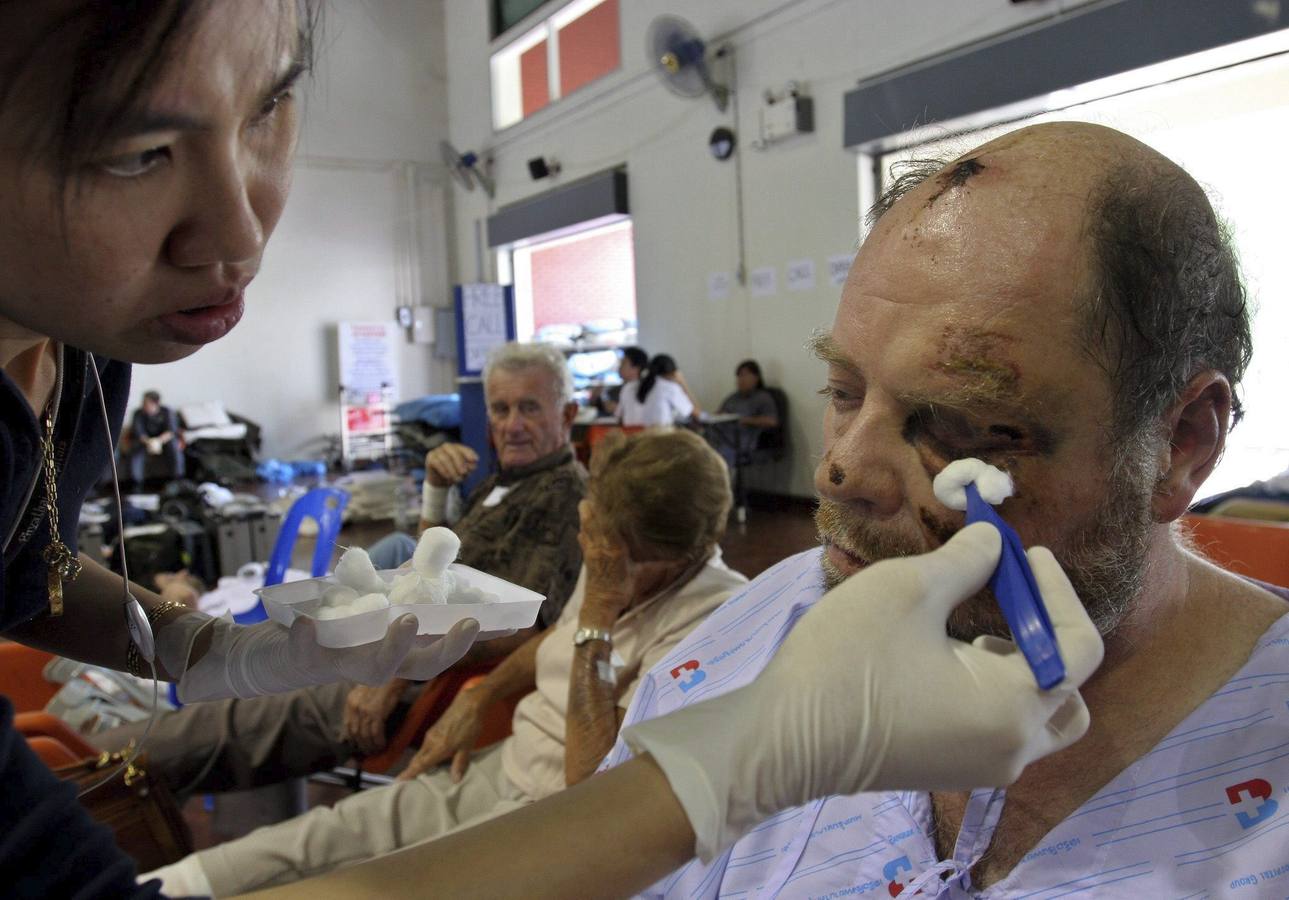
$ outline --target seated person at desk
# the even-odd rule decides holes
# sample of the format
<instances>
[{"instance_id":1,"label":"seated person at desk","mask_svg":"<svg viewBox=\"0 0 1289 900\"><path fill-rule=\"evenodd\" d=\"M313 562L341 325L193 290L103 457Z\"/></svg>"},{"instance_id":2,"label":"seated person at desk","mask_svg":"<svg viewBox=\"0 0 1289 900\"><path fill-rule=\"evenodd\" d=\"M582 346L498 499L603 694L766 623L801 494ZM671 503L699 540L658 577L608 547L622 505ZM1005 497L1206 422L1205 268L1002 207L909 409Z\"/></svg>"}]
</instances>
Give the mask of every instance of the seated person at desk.
<instances>
[{"instance_id":1,"label":"seated person at desk","mask_svg":"<svg viewBox=\"0 0 1289 900\"><path fill-rule=\"evenodd\" d=\"M463 516L452 527L462 541L457 561L546 595L535 628L474 645L461 662L463 666L498 660L559 619L581 566L577 506L585 493L585 469L573 459L569 438L574 405L572 380L561 353L548 345L511 343L492 351L483 372L490 431L501 470L485 479L467 499ZM398 724L398 711L414 700L419 686L398 678L384 686L372 687L344 682L276 695L193 704L159 717L147 742L150 768L179 793L248 789L330 768L355 755L379 753ZM445 494L477 466L476 453L461 444L443 444L427 453L427 485L420 530L444 523ZM393 568L410 557L415 540L397 533L370 550L377 568ZM101 748L116 750L142 735L145 723L135 723L97 734L92 738Z\"/></svg>"},{"instance_id":2,"label":"seated person at desk","mask_svg":"<svg viewBox=\"0 0 1289 900\"><path fill-rule=\"evenodd\" d=\"M718 413L739 416L738 422L718 423L714 428L717 449L731 469L736 466L740 457L756 449L762 431L779 427L778 410L775 400L765 388L759 364L754 360L744 360L736 369L737 390L722 401Z\"/></svg>"},{"instance_id":3,"label":"seated person at desk","mask_svg":"<svg viewBox=\"0 0 1289 900\"><path fill-rule=\"evenodd\" d=\"M648 364L648 355L643 348L636 346L622 347L618 373L622 381L620 385L613 385L606 388L597 388L592 403L602 416L616 416L622 391L637 383Z\"/></svg>"},{"instance_id":4,"label":"seated person at desk","mask_svg":"<svg viewBox=\"0 0 1289 900\"><path fill-rule=\"evenodd\" d=\"M665 354L658 354L651 359L643 376L637 383L623 386L618 408L619 418L623 426L670 426L697 415L699 408L673 358Z\"/></svg>"},{"instance_id":5,"label":"seated person at desk","mask_svg":"<svg viewBox=\"0 0 1289 900\"><path fill-rule=\"evenodd\" d=\"M145 482L146 457L166 455L171 459L171 471L167 473L168 477L183 478L185 471L185 464L176 417L171 409L162 405L160 394L153 389L144 394L141 406L134 413L131 424L130 470L136 489L141 490Z\"/></svg>"},{"instance_id":6,"label":"seated person at desk","mask_svg":"<svg viewBox=\"0 0 1289 900\"><path fill-rule=\"evenodd\" d=\"M1177 165L1121 132L1085 123L1051 123L1015 131L948 163L922 162L907 168L873 210L876 220L849 273L831 331L816 337L813 348L826 366L823 453L815 473L821 546L773 567L696 628L665 663L644 677L624 725L678 710L667 727L692 732L700 701L736 690L763 670L797 622L831 586L887 557L912 555L943 544L964 522L932 493L932 478L954 458L977 456L1011 471L1017 491L998 508L1027 544L1050 547L1104 638L1105 660L1082 688L1091 726L1081 740L1031 765L1006 790L984 783L969 791L884 791L831 797L781 812L706 864L694 861L643 894L648 897L821 896L991 898L1285 896L1289 821L1289 715L1284 678L1289 668L1289 591L1234 576L1193 553L1175 523L1220 458L1251 349L1248 307L1233 251L1201 187ZM923 665L915 638L891 622L892 639L908 642L904 715L932 720L953 715L937 701L937 680L951 675ZM991 591L958 605L949 620L949 636L987 646L1010 633ZM620 741L605 765L630 755ZM952 740L927 752L954 753ZM749 739L736 732L721 747Z\"/></svg>"},{"instance_id":7,"label":"seated person at desk","mask_svg":"<svg viewBox=\"0 0 1289 900\"><path fill-rule=\"evenodd\" d=\"M531 638L474 687L461 693L427 735L425 744L395 784L363 791L337 803L193 855L158 872L169 887L190 889L203 874L214 896L221 897L291 881L436 837L538 800L590 777L612 745L640 675L662 660L697 623L747 582L723 564L719 547L731 501L724 467L716 454L694 433L678 430L611 436L596 449L587 498L579 506L584 563L576 587L556 626ZM475 752L483 713L491 703L527 693L513 715L513 734L500 743Z\"/></svg>"}]
</instances>

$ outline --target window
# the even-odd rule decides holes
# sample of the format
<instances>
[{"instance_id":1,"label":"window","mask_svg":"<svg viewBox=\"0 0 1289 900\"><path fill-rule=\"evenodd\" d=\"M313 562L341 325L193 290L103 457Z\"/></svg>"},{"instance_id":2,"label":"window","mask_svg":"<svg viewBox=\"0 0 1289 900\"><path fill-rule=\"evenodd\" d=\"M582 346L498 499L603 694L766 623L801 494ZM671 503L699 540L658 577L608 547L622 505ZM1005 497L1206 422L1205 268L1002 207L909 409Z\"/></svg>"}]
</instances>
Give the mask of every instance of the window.
<instances>
[{"instance_id":1,"label":"window","mask_svg":"<svg viewBox=\"0 0 1289 900\"><path fill-rule=\"evenodd\" d=\"M1205 187L1235 240L1253 310L1254 357L1241 388L1247 417L1229 433L1225 457L1200 491L1203 498L1289 470L1289 430L1284 421L1283 385L1289 384L1289 357L1278 345L1289 331L1289 256L1283 252L1283 210L1268 193L1266 167L1249 161L1274 159L1289 140L1289 51L1068 106L1023 121L1000 124L950 138L934 139L875 159L861 155L861 199L870 201L895 160L958 152L1019 127L1041 121L1076 120L1106 124L1139 138L1182 166Z\"/></svg>"},{"instance_id":2,"label":"window","mask_svg":"<svg viewBox=\"0 0 1289 900\"><path fill-rule=\"evenodd\" d=\"M492 37L497 38L519 23L548 0L492 0L492 22L493 26Z\"/></svg>"},{"instance_id":3,"label":"window","mask_svg":"<svg viewBox=\"0 0 1289 900\"><path fill-rule=\"evenodd\" d=\"M618 69L620 64L619 0L575 0L550 15L548 19L493 54L491 62L494 129L501 130L523 120L535 112Z\"/></svg>"}]
</instances>

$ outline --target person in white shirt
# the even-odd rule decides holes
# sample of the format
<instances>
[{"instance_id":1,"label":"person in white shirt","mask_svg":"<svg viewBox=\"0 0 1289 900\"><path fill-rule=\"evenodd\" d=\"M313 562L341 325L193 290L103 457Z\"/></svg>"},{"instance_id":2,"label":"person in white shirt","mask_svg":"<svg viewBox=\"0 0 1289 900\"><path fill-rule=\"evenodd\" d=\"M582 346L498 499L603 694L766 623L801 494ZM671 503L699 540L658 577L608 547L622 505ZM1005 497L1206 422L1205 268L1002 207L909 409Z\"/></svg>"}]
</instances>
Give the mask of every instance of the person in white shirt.
<instances>
[{"instance_id":1,"label":"person in white shirt","mask_svg":"<svg viewBox=\"0 0 1289 900\"><path fill-rule=\"evenodd\" d=\"M668 426L697 415L701 412L672 356L659 354L651 359L644 375L637 383L625 385L620 396L618 411L620 420L624 426Z\"/></svg>"}]
</instances>

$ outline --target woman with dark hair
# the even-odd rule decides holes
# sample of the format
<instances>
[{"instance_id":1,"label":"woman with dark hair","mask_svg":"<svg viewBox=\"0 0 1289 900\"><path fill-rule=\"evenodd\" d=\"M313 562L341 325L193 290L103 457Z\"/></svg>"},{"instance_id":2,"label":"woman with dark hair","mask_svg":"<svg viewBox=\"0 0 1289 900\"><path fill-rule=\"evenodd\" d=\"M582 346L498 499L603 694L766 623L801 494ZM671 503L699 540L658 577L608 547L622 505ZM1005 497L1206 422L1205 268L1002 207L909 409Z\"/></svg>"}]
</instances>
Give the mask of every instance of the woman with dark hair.
<instances>
[{"instance_id":1,"label":"woman with dark hair","mask_svg":"<svg viewBox=\"0 0 1289 900\"><path fill-rule=\"evenodd\" d=\"M666 354L658 354L651 359L643 376L635 386L624 386L619 405L619 418L624 426L669 426L698 415L699 409L680 370L672 357Z\"/></svg>"},{"instance_id":2,"label":"woman with dark hair","mask_svg":"<svg viewBox=\"0 0 1289 900\"><path fill-rule=\"evenodd\" d=\"M0 469L0 531L4 536L0 630L10 639L96 664L176 680L184 701L275 692L348 678L380 685L397 672L428 679L456 661L472 643L478 624L465 622L442 639L418 638L416 617L401 616L381 642L339 651L322 649L303 620L290 630L269 622L247 627L202 615L115 575L75 548L80 505L110 460L121 433L132 364L178 360L231 331L243 314L244 295L285 202L297 132L294 84L309 67L314 11L309 3L134 2L128 4L62 0L0 4ZM72 787L53 778L14 731L12 705L0 697L0 881L6 894L37 897L156 894L133 885L133 865L116 849L111 834L90 824Z\"/></svg>"},{"instance_id":3,"label":"woman with dark hair","mask_svg":"<svg viewBox=\"0 0 1289 900\"><path fill-rule=\"evenodd\" d=\"M622 392L634 386L639 380L648 364L649 359L646 351L638 346L629 346L622 348L618 371L622 383L608 388L595 402L600 413L606 416L613 416L617 414Z\"/></svg>"},{"instance_id":4,"label":"woman with dark hair","mask_svg":"<svg viewBox=\"0 0 1289 900\"><path fill-rule=\"evenodd\" d=\"M718 426L716 431L718 451L731 468L735 468L746 455L757 448L762 432L779 427L778 407L773 397L765 388L760 366L755 360L748 359L739 363L736 369L737 390L722 401L718 412L740 416L738 421Z\"/></svg>"},{"instance_id":5,"label":"woman with dark hair","mask_svg":"<svg viewBox=\"0 0 1289 900\"><path fill-rule=\"evenodd\" d=\"M89 0L11 0L0 4L0 525L5 537L0 625L5 637L89 662L177 681L184 701L275 692L344 678L381 685L394 676L428 680L466 652L478 628L468 619L437 642L416 637L416 617L401 617L381 642L340 650L321 648L304 616L289 630L271 622L243 628L185 610L75 554L77 512L120 436L132 363L177 361L225 335L242 318L244 295L285 202L297 129L293 85L308 67L313 8L306 0L138 0L111 4ZM722 699L690 706L712 726L675 728L671 715L636 727L652 751L513 815L451 837L299 886L299 896L431 893L551 896L634 893L690 860L698 848L723 848L765 816L831 793L908 785L910 767L884 768L895 738L937 746L962 739L961 726L938 736L915 715L883 723L881 748L857 747L879 705L831 699L839 688L851 699L882 693L881 630L852 619L885 611L894 595L964 598L982 586L998 559L998 535L978 525L934 553L874 566L823 598L788 637L773 668L753 683L761 709L780 716L739 749L736 780L708 736L747 718L737 703ZM77 803L75 790L52 776L13 727L11 703L0 697L0 892L16 897L155 897L157 884L134 885L134 865ZM1029 690L1013 716L977 730L1004 738L1043 729L1051 711ZM1044 587L1078 607L1058 567ZM814 660L829 662L832 672L801 679ZM673 787L698 777L714 788L678 792ZM942 782L944 766L936 759L924 770L928 781ZM972 785L989 779L959 766L955 778Z\"/></svg>"}]
</instances>

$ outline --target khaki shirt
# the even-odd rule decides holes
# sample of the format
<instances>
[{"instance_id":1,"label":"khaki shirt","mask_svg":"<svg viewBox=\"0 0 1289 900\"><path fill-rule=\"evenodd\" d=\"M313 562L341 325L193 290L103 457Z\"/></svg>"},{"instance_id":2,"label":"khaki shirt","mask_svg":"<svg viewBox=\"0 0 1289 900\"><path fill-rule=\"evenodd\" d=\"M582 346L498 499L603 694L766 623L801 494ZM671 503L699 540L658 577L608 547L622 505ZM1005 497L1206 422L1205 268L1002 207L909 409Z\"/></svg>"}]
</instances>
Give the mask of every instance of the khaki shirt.
<instances>
[{"instance_id":1,"label":"khaki shirt","mask_svg":"<svg viewBox=\"0 0 1289 900\"><path fill-rule=\"evenodd\" d=\"M573 638L585 592L585 572L583 568L561 617L539 646L536 659L536 689L518 704L512 723L513 733L502 746L502 767L508 779L534 801L565 788L564 755L567 706L574 653ZM665 657L690 630L748 582L743 575L725 566L718 548L701 571L678 591L666 590L626 612L612 628L613 662L620 685L626 685L617 705L625 710L633 697L640 676Z\"/></svg>"},{"instance_id":2,"label":"khaki shirt","mask_svg":"<svg viewBox=\"0 0 1289 900\"><path fill-rule=\"evenodd\" d=\"M528 466L504 470L489 476L468 496L465 513L452 529L462 539L458 562L546 595L539 614L537 623L544 628L558 620L581 568L581 552L577 537L579 529L578 503L586 494L587 472L566 447ZM507 490L498 502L488 500L498 488Z\"/></svg>"}]
</instances>

